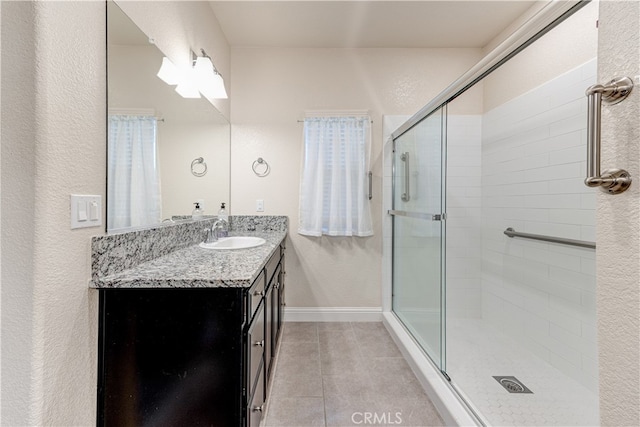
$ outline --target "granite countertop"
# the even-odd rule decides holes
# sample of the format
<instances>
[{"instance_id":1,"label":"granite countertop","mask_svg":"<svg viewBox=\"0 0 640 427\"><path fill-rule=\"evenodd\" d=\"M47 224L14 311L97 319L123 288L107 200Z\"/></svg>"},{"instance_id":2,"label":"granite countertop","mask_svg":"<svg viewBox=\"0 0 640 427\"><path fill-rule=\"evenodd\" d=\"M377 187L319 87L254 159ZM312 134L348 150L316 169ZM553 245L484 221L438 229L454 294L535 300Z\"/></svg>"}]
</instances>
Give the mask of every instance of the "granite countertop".
<instances>
[{"instance_id":1,"label":"granite countertop","mask_svg":"<svg viewBox=\"0 0 640 427\"><path fill-rule=\"evenodd\" d=\"M265 244L259 247L236 250L214 250L201 248L196 244L175 251L117 273L95 277L91 282L90 286L94 288L174 288L249 287L258 276L267 262L287 235L286 231L251 232L241 231L228 233L232 236L237 235L262 237L266 240Z\"/></svg>"}]
</instances>

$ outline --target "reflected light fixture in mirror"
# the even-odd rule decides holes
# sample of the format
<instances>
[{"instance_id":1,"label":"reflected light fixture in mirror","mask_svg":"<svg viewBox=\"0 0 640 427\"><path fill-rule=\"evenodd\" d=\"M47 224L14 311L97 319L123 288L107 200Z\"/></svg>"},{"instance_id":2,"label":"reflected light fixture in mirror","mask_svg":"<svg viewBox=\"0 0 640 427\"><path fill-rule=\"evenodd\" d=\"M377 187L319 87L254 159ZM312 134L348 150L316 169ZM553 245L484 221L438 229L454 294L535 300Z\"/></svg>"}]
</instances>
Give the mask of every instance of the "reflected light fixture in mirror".
<instances>
[{"instance_id":1,"label":"reflected light fixture in mirror","mask_svg":"<svg viewBox=\"0 0 640 427\"><path fill-rule=\"evenodd\" d=\"M194 71L199 89L205 97L215 99L227 99L228 97L225 88L223 78L217 71L213 65L211 60L202 49L201 51L203 56L197 57L194 64Z\"/></svg>"},{"instance_id":2,"label":"reflected light fixture in mirror","mask_svg":"<svg viewBox=\"0 0 640 427\"><path fill-rule=\"evenodd\" d=\"M175 91L179 94L184 98L200 98L200 92L198 88L191 79L184 79L179 82L175 89Z\"/></svg>"},{"instance_id":3,"label":"reflected light fixture in mirror","mask_svg":"<svg viewBox=\"0 0 640 427\"><path fill-rule=\"evenodd\" d=\"M163 56L161 67L157 74L159 78L169 85L177 85L180 81L179 72L177 68L169 58Z\"/></svg>"},{"instance_id":4,"label":"reflected light fixture in mirror","mask_svg":"<svg viewBox=\"0 0 640 427\"><path fill-rule=\"evenodd\" d=\"M202 48L201 50L203 56L198 57L193 53L193 68L186 70L181 70L172 63L169 58L164 56L160 69L156 75L169 85L178 85L175 89L183 98L200 98L200 92L208 99L226 99L228 98L222 77L215 68L210 58L206 54Z\"/></svg>"},{"instance_id":5,"label":"reflected light fixture in mirror","mask_svg":"<svg viewBox=\"0 0 640 427\"><path fill-rule=\"evenodd\" d=\"M193 71L189 70L181 70L173 64L173 63L168 57L163 57L161 67L156 75L167 84L172 86L177 84L175 91L184 98L201 98L200 93Z\"/></svg>"}]
</instances>

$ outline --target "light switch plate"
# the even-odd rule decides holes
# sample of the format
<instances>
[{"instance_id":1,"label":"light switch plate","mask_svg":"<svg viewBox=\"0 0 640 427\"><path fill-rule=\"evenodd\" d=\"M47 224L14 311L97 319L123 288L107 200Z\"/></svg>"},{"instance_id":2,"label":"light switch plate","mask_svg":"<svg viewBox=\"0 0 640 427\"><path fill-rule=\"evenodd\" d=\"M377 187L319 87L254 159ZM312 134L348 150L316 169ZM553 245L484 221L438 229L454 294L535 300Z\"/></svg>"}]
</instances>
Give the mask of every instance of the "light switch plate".
<instances>
[{"instance_id":1,"label":"light switch plate","mask_svg":"<svg viewBox=\"0 0 640 427\"><path fill-rule=\"evenodd\" d=\"M102 205L101 196L97 195L75 195L70 195L71 219L71 229L102 226Z\"/></svg>"},{"instance_id":2,"label":"light switch plate","mask_svg":"<svg viewBox=\"0 0 640 427\"><path fill-rule=\"evenodd\" d=\"M262 199L257 199L256 202L256 212L264 212L264 200Z\"/></svg>"}]
</instances>

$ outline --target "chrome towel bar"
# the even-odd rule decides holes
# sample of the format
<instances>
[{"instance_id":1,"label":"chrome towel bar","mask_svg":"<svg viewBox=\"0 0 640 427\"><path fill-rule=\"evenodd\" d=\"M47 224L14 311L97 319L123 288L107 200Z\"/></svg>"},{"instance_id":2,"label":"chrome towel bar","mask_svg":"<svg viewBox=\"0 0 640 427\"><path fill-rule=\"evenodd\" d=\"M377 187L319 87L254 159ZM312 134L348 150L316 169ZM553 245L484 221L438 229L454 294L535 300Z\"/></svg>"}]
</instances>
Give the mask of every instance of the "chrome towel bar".
<instances>
[{"instance_id":1,"label":"chrome towel bar","mask_svg":"<svg viewBox=\"0 0 640 427\"><path fill-rule=\"evenodd\" d=\"M594 242L579 240L549 236L536 234L525 233L519 232L510 227L504 231L504 234L511 238L515 237L519 237L529 239L544 241L553 243L557 243L581 247L595 249L597 244Z\"/></svg>"},{"instance_id":2,"label":"chrome towel bar","mask_svg":"<svg viewBox=\"0 0 640 427\"><path fill-rule=\"evenodd\" d=\"M602 104L614 105L626 99L633 87L633 80L628 77L618 77L604 85L597 84L589 87L585 93L588 99L587 138L587 176L583 183L590 187L599 187L604 191L610 194L618 194L624 192L631 184L632 180L629 173L623 169L608 169L601 172L600 166L601 136L601 112Z\"/></svg>"}]
</instances>

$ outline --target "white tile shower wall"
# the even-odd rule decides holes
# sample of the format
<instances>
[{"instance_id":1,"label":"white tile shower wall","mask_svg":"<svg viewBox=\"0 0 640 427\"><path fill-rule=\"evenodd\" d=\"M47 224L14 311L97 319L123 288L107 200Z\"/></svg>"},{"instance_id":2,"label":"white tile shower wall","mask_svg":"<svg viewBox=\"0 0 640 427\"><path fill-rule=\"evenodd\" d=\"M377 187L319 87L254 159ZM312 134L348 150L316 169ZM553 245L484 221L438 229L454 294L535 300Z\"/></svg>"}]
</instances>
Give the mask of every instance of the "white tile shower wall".
<instances>
[{"instance_id":1,"label":"white tile shower wall","mask_svg":"<svg viewBox=\"0 0 640 427\"><path fill-rule=\"evenodd\" d=\"M479 318L481 314L481 204L481 137L482 115L449 115L447 119L447 150L446 229L446 256L447 288L446 305L448 318Z\"/></svg>"},{"instance_id":2,"label":"white tile shower wall","mask_svg":"<svg viewBox=\"0 0 640 427\"><path fill-rule=\"evenodd\" d=\"M560 370L593 390L597 390L597 359L595 302L595 254L593 250L507 237L502 232L509 226L519 231L585 240L595 240L595 192L583 185L585 170L586 110L585 89L595 82L597 62L593 60L555 79L484 114L482 125L482 315L485 320L519 340L521 344Z\"/></svg>"},{"instance_id":3,"label":"white tile shower wall","mask_svg":"<svg viewBox=\"0 0 640 427\"><path fill-rule=\"evenodd\" d=\"M447 119L448 125L447 146L448 144L447 209L446 269L447 273L447 316L467 318L479 318L481 314L481 289L480 285L481 257L481 170L481 131L482 115L449 115ZM383 282L387 290L384 295L391 295L392 268L392 221L387 211L392 208L392 183L393 145L389 134L407 120L410 116L383 116L384 162L384 191L383 195L384 243ZM386 307L391 307L390 299L386 303Z\"/></svg>"}]
</instances>

